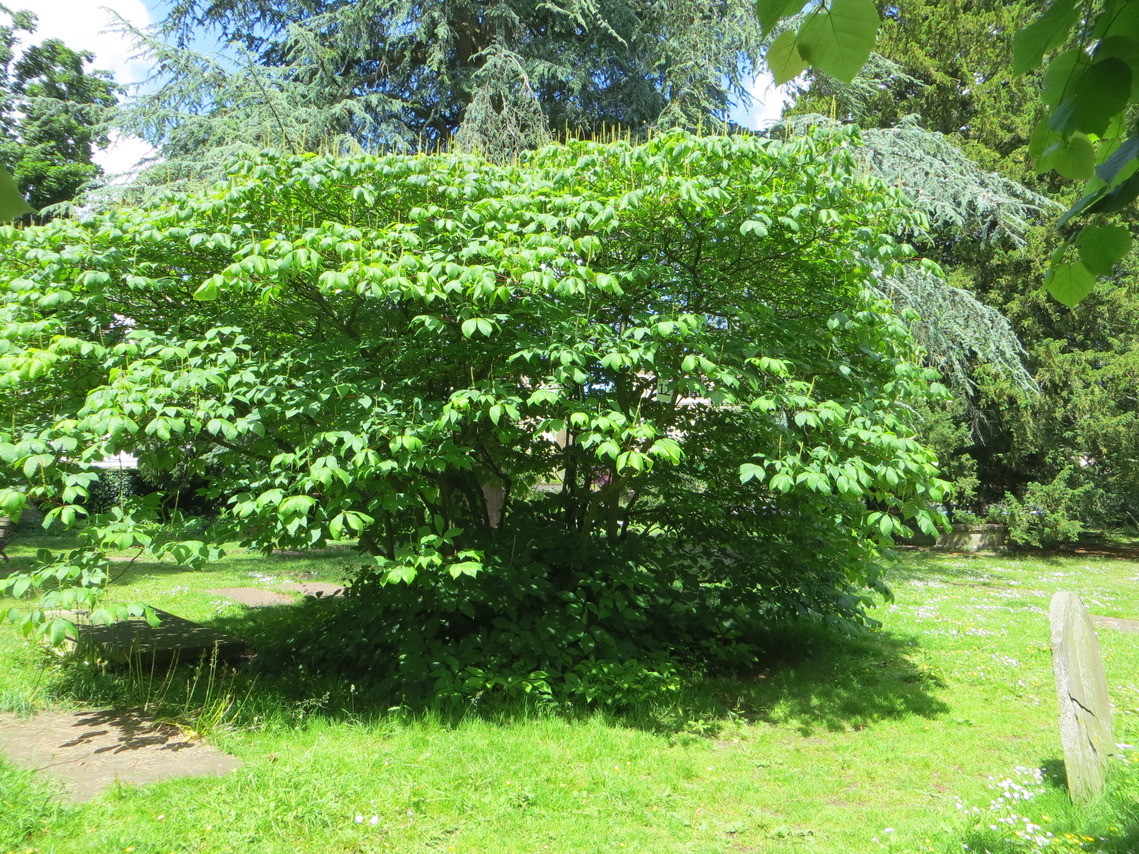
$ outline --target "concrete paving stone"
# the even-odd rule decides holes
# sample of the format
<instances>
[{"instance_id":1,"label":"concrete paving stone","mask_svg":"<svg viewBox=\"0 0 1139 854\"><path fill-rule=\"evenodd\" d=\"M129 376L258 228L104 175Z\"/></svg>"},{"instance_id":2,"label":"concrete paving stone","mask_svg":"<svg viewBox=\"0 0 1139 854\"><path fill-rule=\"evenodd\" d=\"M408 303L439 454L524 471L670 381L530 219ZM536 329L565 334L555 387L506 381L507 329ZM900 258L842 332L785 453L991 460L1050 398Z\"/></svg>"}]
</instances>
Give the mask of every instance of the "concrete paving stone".
<instances>
[{"instance_id":1,"label":"concrete paving stone","mask_svg":"<svg viewBox=\"0 0 1139 854\"><path fill-rule=\"evenodd\" d=\"M0 751L14 766L34 771L59 784L65 797L78 802L90 800L118 781L125 784L140 785L181 777L219 776L234 770L243 764L239 760L203 742L188 739L176 726L160 723L139 713L110 710L89 710L78 712L45 711L30 717L0 714Z\"/></svg>"}]
</instances>

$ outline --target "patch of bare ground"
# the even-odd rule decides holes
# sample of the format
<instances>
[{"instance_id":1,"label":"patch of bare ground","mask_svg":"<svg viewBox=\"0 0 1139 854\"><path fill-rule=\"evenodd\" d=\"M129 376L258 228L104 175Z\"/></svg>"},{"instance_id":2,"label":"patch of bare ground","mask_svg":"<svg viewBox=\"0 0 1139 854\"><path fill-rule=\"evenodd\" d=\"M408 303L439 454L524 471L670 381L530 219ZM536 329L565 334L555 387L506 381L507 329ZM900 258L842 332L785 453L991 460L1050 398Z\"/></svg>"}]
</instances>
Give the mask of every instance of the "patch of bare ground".
<instances>
[{"instance_id":1,"label":"patch of bare ground","mask_svg":"<svg viewBox=\"0 0 1139 854\"><path fill-rule=\"evenodd\" d=\"M90 800L115 783L142 785L174 778L222 775L240 767L239 760L203 742L188 739L178 728L135 713L110 710L73 712L45 711L30 717L0 715L0 751L14 766L35 771L59 783L65 797L78 802Z\"/></svg>"}]
</instances>

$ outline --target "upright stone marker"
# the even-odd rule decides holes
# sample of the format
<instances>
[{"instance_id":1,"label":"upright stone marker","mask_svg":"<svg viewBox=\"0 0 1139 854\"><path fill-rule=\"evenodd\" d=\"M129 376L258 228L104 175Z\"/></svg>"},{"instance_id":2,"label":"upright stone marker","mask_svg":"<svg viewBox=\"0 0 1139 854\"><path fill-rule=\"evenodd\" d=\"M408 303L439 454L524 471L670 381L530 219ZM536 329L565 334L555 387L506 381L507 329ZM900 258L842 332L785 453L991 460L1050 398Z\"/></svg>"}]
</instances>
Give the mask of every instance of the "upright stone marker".
<instances>
[{"instance_id":1,"label":"upright stone marker","mask_svg":"<svg viewBox=\"0 0 1139 854\"><path fill-rule=\"evenodd\" d=\"M1116 753L1110 704L1098 640L1087 611L1078 595L1063 590L1054 594L1050 608L1051 642L1055 679L1059 704L1059 726L1070 798L1075 802L1094 799L1103 789L1108 761Z\"/></svg>"}]
</instances>

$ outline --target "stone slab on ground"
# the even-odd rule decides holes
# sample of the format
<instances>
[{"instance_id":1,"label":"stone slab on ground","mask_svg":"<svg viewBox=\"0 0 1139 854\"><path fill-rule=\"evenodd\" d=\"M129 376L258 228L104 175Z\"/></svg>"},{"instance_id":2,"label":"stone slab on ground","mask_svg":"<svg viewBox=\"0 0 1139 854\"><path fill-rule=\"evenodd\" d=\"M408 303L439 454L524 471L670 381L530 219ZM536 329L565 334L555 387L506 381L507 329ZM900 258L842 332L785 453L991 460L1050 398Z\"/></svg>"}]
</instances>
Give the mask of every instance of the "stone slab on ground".
<instances>
[{"instance_id":1,"label":"stone slab on ground","mask_svg":"<svg viewBox=\"0 0 1139 854\"><path fill-rule=\"evenodd\" d=\"M79 631L79 645L93 647L98 654L107 660L119 663L140 660L148 664L167 664L175 661L192 662L215 653L219 659L230 659L239 657L247 652L247 646L242 640L158 609L153 609L160 622L158 626L150 626L145 619L138 617L106 625L90 623L89 615L83 612L75 612L65 615L75 623Z\"/></svg>"},{"instance_id":2,"label":"stone slab on ground","mask_svg":"<svg viewBox=\"0 0 1139 854\"><path fill-rule=\"evenodd\" d=\"M1050 609L1051 644L1055 679L1059 708L1059 727L1070 798L1074 801L1087 801L1096 797L1104 788L1107 766L1116 749L1115 744L1110 703L1098 639L1090 617L1080 597L1070 591L1060 591L1053 596Z\"/></svg>"},{"instance_id":3,"label":"stone slab on ground","mask_svg":"<svg viewBox=\"0 0 1139 854\"><path fill-rule=\"evenodd\" d=\"M1008 529L1004 526L990 525L970 526L954 525L950 531L940 534L936 541L936 548L944 550L967 552L992 551L999 551L1005 547Z\"/></svg>"},{"instance_id":4,"label":"stone slab on ground","mask_svg":"<svg viewBox=\"0 0 1139 854\"><path fill-rule=\"evenodd\" d=\"M1007 541L1007 527L1000 525L968 525L958 524L952 526L951 530L940 533L936 537L924 534L919 534L898 540L902 544L926 547L934 547L940 550L971 553L978 552L1000 551L1004 549Z\"/></svg>"},{"instance_id":5,"label":"stone slab on ground","mask_svg":"<svg viewBox=\"0 0 1139 854\"><path fill-rule=\"evenodd\" d=\"M241 767L239 760L205 743L188 740L178 728L158 722L135 713L101 710L80 712L43 712L31 717L0 715L0 751L14 766L35 771L61 784L65 796L75 801L88 801L117 781L125 784L140 785L181 777L218 776Z\"/></svg>"},{"instance_id":6,"label":"stone slab on ground","mask_svg":"<svg viewBox=\"0 0 1139 854\"><path fill-rule=\"evenodd\" d=\"M1091 615L1091 619L1092 623L1095 628L1110 628L1125 633L1139 633L1139 620L1128 619Z\"/></svg>"},{"instance_id":7,"label":"stone slab on ground","mask_svg":"<svg viewBox=\"0 0 1139 854\"><path fill-rule=\"evenodd\" d=\"M284 583L276 585L279 589L294 592L298 592L310 597L321 598L340 596L344 595L344 585L328 582L299 582L297 583Z\"/></svg>"},{"instance_id":8,"label":"stone slab on ground","mask_svg":"<svg viewBox=\"0 0 1139 854\"><path fill-rule=\"evenodd\" d=\"M294 596L279 592L261 588L243 587L231 588L209 589L209 593L226 598L250 608L259 608L290 604L296 601Z\"/></svg>"}]
</instances>

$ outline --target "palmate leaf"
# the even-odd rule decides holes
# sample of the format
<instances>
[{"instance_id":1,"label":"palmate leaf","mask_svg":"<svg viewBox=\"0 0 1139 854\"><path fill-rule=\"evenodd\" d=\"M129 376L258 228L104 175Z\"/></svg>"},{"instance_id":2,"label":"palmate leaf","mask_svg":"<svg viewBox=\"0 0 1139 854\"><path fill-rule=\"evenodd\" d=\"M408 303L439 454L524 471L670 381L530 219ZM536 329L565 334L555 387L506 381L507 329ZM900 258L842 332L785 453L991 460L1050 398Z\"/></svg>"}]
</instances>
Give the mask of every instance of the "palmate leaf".
<instances>
[{"instance_id":1,"label":"palmate leaf","mask_svg":"<svg viewBox=\"0 0 1139 854\"><path fill-rule=\"evenodd\" d=\"M13 176L6 168L0 167L0 222L12 220L22 215L37 212L24 199L20 193Z\"/></svg>"},{"instance_id":2,"label":"palmate leaf","mask_svg":"<svg viewBox=\"0 0 1139 854\"><path fill-rule=\"evenodd\" d=\"M834 0L830 4L811 13L800 28L797 41L799 54L817 69L844 82L850 82L862 68L873 49L880 21L873 0Z\"/></svg>"}]
</instances>

